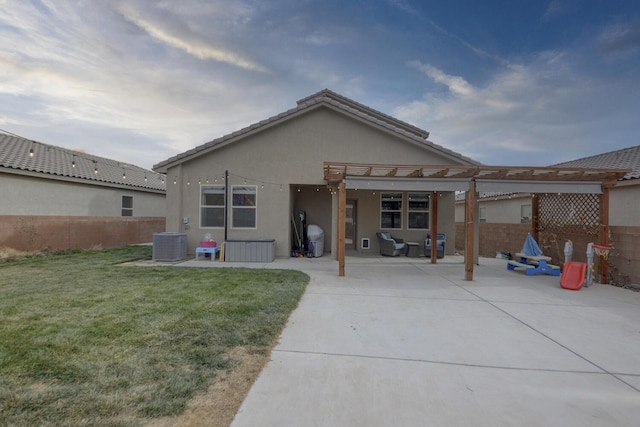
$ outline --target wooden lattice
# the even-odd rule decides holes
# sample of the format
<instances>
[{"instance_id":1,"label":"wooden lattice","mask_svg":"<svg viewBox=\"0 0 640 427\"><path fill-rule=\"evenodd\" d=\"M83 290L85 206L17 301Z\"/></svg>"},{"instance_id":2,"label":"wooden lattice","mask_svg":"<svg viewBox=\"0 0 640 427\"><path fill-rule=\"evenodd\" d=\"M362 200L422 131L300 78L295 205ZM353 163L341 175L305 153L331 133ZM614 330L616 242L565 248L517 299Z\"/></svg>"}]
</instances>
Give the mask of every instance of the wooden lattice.
<instances>
[{"instance_id":1,"label":"wooden lattice","mask_svg":"<svg viewBox=\"0 0 640 427\"><path fill-rule=\"evenodd\" d=\"M599 196L596 194L539 194L539 211L538 216L539 231L543 232L563 234L576 234L598 236L600 221Z\"/></svg>"}]
</instances>

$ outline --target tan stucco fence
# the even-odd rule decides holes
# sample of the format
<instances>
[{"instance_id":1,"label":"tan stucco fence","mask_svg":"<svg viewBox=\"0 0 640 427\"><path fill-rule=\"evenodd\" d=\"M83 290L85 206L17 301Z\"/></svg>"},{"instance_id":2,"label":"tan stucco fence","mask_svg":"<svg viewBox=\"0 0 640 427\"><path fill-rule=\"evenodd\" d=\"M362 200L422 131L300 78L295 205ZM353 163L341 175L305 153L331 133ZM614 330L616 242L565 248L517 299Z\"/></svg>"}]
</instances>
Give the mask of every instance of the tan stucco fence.
<instances>
[{"instance_id":1,"label":"tan stucco fence","mask_svg":"<svg viewBox=\"0 0 640 427\"><path fill-rule=\"evenodd\" d=\"M619 284L640 284L640 238L640 226L609 226L610 234L609 243L612 248L609 257L609 274L612 281ZM493 223L480 223L480 240L479 257L495 257L497 252L510 252L514 254L520 251L527 234L531 229L531 224ZM546 236L542 233L539 244L547 256L552 257L554 263L561 265L564 261L564 243L567 239L572 240L574 248L573 261L586 262L586 247L588 242L595 242L596 237L569 235L558 235ZM464 224L456 221L456 249L464 249Z\"/></svg>"},{"instance_id":2,"label":"tan stucco fence","mask_svg":"<svg viewBox=\"0 0 640 427\"><path fill-rule=\"evenodd\" d=\"M120 247L130 244L149 243L153 241L153 233L165 231L165 217L116 217L94 216L34 216L0 215L0 247L8 247L22 251L84 249L99 247L104 248Z\"/></svg>"}]
</instances>

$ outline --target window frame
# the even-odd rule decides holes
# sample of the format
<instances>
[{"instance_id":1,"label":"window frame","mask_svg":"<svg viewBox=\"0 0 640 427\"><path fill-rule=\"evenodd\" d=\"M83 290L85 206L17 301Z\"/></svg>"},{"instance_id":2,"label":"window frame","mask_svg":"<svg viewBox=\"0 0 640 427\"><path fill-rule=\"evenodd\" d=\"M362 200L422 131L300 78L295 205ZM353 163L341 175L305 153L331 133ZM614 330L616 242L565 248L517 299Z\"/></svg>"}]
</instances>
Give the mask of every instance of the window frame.
<instances>
[{"instance_id":1,"label":"window frame","mask_svg":"<svg viewBox=\"0 0 640 427\"><path fill-rule=\"evenodd\" d=\"M532 213L533 215L532 208L532 204L530 203L523 203L525 204L520 204L520 223L525 224L530 224L532 221ZM527 207L528 209L529 215L530 216L526 217L523 215L523 208L524 208Z\"/></svg>"},{"instance_id":2,"label":"window frame","mask_svg":"<svg viewBox=\"0 0 640 427\"><path fill-rule=\"evenodd\" d=\"M258 212L257 206L258 206L258 185L248 185L244 184L242 185L232 185L230 194L231 200L230 206L231 208L231 228L236 229L253 230L257 229L257 224L258 220L257 216ZM253 209L254 213L253 217L254 223L252 227L244 226L237 226L235 223L235 214L237 209ZM236 188L252 188L254 197L254 206L236 205Z\"/></svg>"},{"instance_id":3,"label":"window frame","mask_svg":"<svg viewBox=\"0 0 640 427\"><path fill-rule=\"evenodd\" d=\"M224 228L226 220L225 211L227 201L225 197L225 189L224 185L201 184L200 188L199 203L199 224L201 229L219 229ZM223 217L222 225L204 225L203 222L204 217L203 214L203 209L222 209L222 219ZM222 191L222 205L207 205L203 204L203 192L205 188L217 189Z\"/></svg>"},{"instance_id":4,"label":"window frame","mask_svg":"<svg viewBox=\"0 0 640 427\"><path fill-rule=\"evenodd\" d=\"M480 206L478 209L478 222L481 223L486 223L487 221L487 207L485 206Z\"/></svg>"},{"instance_id":5,"label":"window frame","mask_svg":"<svg viewBox=\"0 0 640 427\"><path fill-rule=\"evenodd\" d=\"M121 202L121 216L133 216L133 196L122 195ZM125 201L131 202L129 203L125 203ZM130 205L131 206L126 206L126 205Z\"/></svg>"},{"instance_id":6,"label":"window frame","mask_svg":"<svg viewBox=\"0 0 640 427\"><path fill-rule=\"evenodd\" d=\"M379 215L379 221L380 229L385 230L403 230L403 216L404 196L404 192L392 191L386 191L384 192L380 192ZM390 195L393 194L400 194L400 205L399 209L384 209L383 206L385 195ZM383 227L383 215L386 213L397 214L399 219L400 223L398 227Z\"/></svg>"},{"instance_id":7,"label":"window frame","mask_svg":"<svg viewBox=\"0 0 640 427\"><path fill-rule=\"evenodd\" d=\"M426 192L413 191L411 192L407 192L407 230L430 230L430 212L431 192ZM412 227L410 217L411 213L422 213L426 214L426 223L425 227ZM417 195L426 196L426 209L422 208L421 209L411 208L411 201L412 195Z\"/></svg>"}]
</instances>

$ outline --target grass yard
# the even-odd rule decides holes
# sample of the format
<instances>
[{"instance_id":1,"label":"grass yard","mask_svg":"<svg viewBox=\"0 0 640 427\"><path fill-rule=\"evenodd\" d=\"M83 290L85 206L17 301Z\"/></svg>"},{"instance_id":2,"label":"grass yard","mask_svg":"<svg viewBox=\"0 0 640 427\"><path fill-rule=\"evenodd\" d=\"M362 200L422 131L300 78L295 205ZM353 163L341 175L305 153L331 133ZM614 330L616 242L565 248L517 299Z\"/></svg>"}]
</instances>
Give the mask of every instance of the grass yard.
<instances>
[{"instance_id":1,"label":"grass yard","mask_svg":"<svg viewBox=\"0 0 640 427\"><path fill-rule=\"evenodd\" d=\"M168 266L122 266L123 262L151 258L151 247L130 247L114 250L84 251L0 262L0 425L22 426L73 425L126 426L147 424L155 420L182 414L195 394L206 392L219 376L232 369L236 361L230 356L237 347L267 354L302 295L309 279L305 274L295 271L221 268L179 268Z\"/></svg>"}]
</instances>

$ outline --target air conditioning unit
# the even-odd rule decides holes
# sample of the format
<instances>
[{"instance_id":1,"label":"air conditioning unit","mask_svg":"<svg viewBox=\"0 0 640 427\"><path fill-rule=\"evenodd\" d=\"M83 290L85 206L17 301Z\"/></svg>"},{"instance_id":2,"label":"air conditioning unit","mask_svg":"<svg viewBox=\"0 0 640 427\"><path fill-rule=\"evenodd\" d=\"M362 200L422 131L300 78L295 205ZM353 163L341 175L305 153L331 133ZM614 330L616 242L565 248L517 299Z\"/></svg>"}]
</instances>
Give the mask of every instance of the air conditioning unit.
<instances>
[{"instance_id":1,"label":"air conditioning unit","mask_svg":"<svg viewBox=\"0 0 640 427\"><path fill-rule=\"evenodd\" d=\"M186 258L187 254L187 235L184 233L165 232L161 233L154 233L153 238L153 261L168 262L175 262Z\"/></svg>"}]
</instances>

